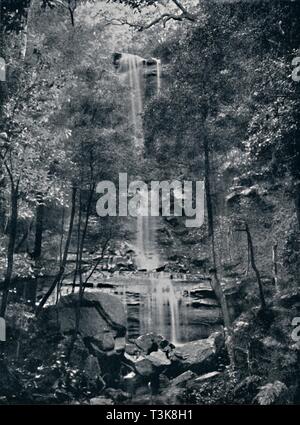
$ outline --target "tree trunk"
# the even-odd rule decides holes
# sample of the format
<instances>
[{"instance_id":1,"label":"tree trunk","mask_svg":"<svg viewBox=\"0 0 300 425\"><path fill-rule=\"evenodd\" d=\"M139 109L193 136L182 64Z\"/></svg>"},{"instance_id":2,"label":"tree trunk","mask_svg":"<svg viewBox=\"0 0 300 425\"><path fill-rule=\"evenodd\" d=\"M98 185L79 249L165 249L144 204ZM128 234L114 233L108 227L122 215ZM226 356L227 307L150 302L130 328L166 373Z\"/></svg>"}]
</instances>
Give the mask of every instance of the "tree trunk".
<instances>
[{"instance_id":1,"label":"tree trunk","mask_svg":"<svg viewBox=\"0 0 300 425\"><path fill-rule=\"evenodd\" d=\"M77 234L76 253L76 261L75 268L72 285L72 293L76 292L75 291L77 275L78 275L79 263L80 242L81 228L82 205L82 200L81 191L80 189L79 200L78 220L77 229Z\"/></svg>"},{"instance_id":2,"label":"tree trunk","mask_svg":"<svg viewBox=\"0 0 300 425\"><path fill-rule=\"evenodd\" d=\"M204 161L205 173L205 180L204 185L205 183L206 204L207 208L208 224L208 235L211 237L215 236L214 235L213 210L211 194L210 181L210 165L209 148L208 141L206 137L204 137L204 141L203 143L204 149L205 163ZM215 257L214 259L213 258L215 264Z\"/></svg>"},{"instance_id":3,"label":"tree trunk","mask_svg":"<svg viewBox=\"0 0 300 425\"><path fill-rule=\"evenodd\" d=\"M40 259L42 252L43 227L44 215L45 211L44 206L44 202L42 194L38 192L37 196L36 215L35 241L34 246L33 257L35 261L35 280L33 284L33 291L32 304L33 308L35 308L37 293L38 284L38 280L40 273Z\"/></svg>"},{"instance_id":4,"label":"tree trunk","mask_svg":"<svg viewBox=\"0 0 300 425\"><path fill-rule=\"evenodd\" d=\"M76 308L76 323L75 328L74 337L75 339L77 335L79 330L80 318L80 308L82 301L84 293L85 286L82 277L82 260L84 244L88 226L89 219L90 217L91 207L95 186L93 183L90 188L90 191L87 206L85 221L82 234L80 245L79 258L78 269L80 285L79 290L78 298Z\"/></svg>"},{"instance_id":5,"label":"tree trunk","mask_svg":"<svg viewBox=\"0 0 300 425\"><path fill-rule=\"evenodd\" d=\"M26 20L22 36L22 40L20 53L20 57L22 61L24 61L26 57L28 44L28 38L29 28L32 18L33 10L35 6L36 0L31 0L28 9L27 7Z\"/></svg>"},{"instance_id":6,"label":"tree trunk","mask_svg":"<svg viewBox=\"0 0 300 425\"><path fill-rule=\"evenodd\" d=\"M297 218L299 230L300 230L300 184L299 182L296 186L295 201L295 205Z\"/></svg>"},{"instance_id":7,"label":"tree trunk","mask_svg":"<svg viewBox=\"0 0 300 425\"><path fill-rule=\"evenodd\" d=\"M7 254L7 265L4 282L4 287L0 311L0 317L5 317L7 305L13 270L14 258L15 244L17 231L18 209L18 183L16 187L11 183L11 212L10 221L9 238Z\"/></svg>"},{"instance_id":8,"label":"tree trunk","mask_svg":"<svg viewBox=\"0 0 300 425\"><path fill-rule=\"evenodd\" d=\"M52 284L47 292L42 299L36 311L36 315L38 316L42 310L43 306L44 306L48 299L55 289L57 285L59 285L64 274L66 265L69 248L71 240L72 233L75 214L76 206L76 197L77 189L73 187L72 191L71 212L68 232L62 262L59 271L56 276Z\"/></svg>"},{"instance_id":9,"label":"tree trunk","mask_svg":"<svg viewBox=\"0 0 300 425\"><path fill-rule=\"evenodd\" d=\"M227 301L222 289L217 270L217 265L215 248L214 227L213 208L211 195L210 182L210 164L209 147L207 139L205 135L203 144L204 148L205 164L205 185L206 203L208 219L208 233L210 237L211 243L211 251L212 261L213 267L210 273L211 275L211 285L220 303L225 327L226 343L227 348L230 359L231 364L234 368L235 362L233 346L233 335L231 327L231 320L228 307Z\"/></svg>"},{"instance_id":10,"label":"tree trunk","mask_svg":"<svg viewBox=\"0 0 300 425\"><path fill-rule=\"evenodd\" d=\"M272 251L273 269L273 279L276 292L278 292L278 248L277 243L273 245Z\"/></svg>"},{"instance_id":11,"label":"tree trunk","mask_svg":"<svg viewBox=\"0 0 300 425\"><path fill-rule=\"evenodd\" d=\"M38 194L37 198L38 198L36 209L36 220L35 239L33 256L35 260L37 260L41 257L42 249L43 228L44 214L45 209L44 206L44 202L41 194Z\"/></svg>"},{"instance_id":12,"label":"tree trunk","mask_svg":"<svg viewBox=\"0 0 300 425\"><path fill-rule=\"evenodd\" d=\"M62 263L63 253L63 243L64 237L65 219L65 206L63 205L62 215L61 224L61 230L60 228L61 234L59 248L59 260L60 264Z\"/></svg>"},{"instance_id":13,"label":"tree trunk","mask_svg":"<svg viewBox=\"0 0 300 425\"><path fill-rule=\"evenodd\" d=\"M83 289L82 270L82 260L84 245L85 240L91 211L91 205L95 188L95 185L92 185L90 188L89 198L88 199L87 208L84 226L80 245L79 260L79 270L78 268L80 283L80 292L83 292L84 288Z\"/></svg>"}]
</instances>

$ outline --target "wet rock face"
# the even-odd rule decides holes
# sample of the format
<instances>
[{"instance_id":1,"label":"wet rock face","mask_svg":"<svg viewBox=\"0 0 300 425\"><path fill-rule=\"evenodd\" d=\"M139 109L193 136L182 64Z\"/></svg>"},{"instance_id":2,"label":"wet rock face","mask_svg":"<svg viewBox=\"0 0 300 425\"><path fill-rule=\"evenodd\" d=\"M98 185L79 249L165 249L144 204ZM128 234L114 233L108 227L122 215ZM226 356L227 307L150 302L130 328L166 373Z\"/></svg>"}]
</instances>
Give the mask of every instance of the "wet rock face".
<instances>
[{"instance_id":1,"label":"wet rock face","mask_svg":"<svg viewBox=\"0 0 300 425\"><path fill-rule=\"evenodd\" d=\"M120 64L120 61L122 57L122 54L120 53L113 53L112 58L113 62L113 66L114 65L117 70Z\"/></svg>"},{"instance_id":2,"label":"wet rock face","mask_svg":"<svg viewBox=\"0 0 300 425\"><path fill-rule=\"evenodd\" d=\"M157 59L153 58L144 58L136 56L142 62L144 70L144 73L146 77L157 76ZM116 69L120 69L122 61L122 59L125 55L124 53L114 52L112 56L112 60L113 64Z\"/></svg>"}]
</instances>

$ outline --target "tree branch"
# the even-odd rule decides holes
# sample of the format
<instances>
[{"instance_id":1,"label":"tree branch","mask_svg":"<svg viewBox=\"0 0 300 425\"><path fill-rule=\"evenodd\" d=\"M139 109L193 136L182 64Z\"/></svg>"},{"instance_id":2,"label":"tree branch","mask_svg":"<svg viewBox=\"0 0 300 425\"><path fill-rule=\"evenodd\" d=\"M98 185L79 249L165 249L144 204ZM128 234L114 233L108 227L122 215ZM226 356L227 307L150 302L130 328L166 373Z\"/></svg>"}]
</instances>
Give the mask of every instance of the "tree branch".
<instances>
[{"instance_id":1,"label":"tree branch","mask_svg":"<svg viewBox=\"0 0 300 425\"><path fill-rule=\"evenodd\" d=\"M127 25L131 27L135 28L139 31L143 31L150 28L158 23L163 22L164 27L169 20L182 21L187 20L193 22L197 21L197 15L192 14L177 0L171 0L181 12L180 14L173 13L167 12L163 13L159 16L148 23L144 23L138 24L139 23L130 22L125 19L108 18L107 15L103 15L103 18L107 25L111 24L112 25ZM102 11L97 12L93 18L95 18L100 15Z\"/></svg>"},{"instance_id":2,"label":"tree branch","mask_svg":"<svg viewBox=\"0 0 300 425\"><path fill-rule=\"evenodd\" d=\"M168 13L164 13L159 17L155 19L149 23L145 25L139 25L138 31L142 31L148 29L162 21L163 21L164 26L165 25L167 21L171 20L182 21L185 19L185 15L184 14L178 15Z\"/></svg>"},{"instance_id":3,"label":"tree branch","mask_svg":"<svg viewBox=\"0 0 300 425\"><path fill-rule=\"evenodd\" d=\"M106 240L102 248L101 254L100 257L98 257L95 264L92 268L92 269L89 274L86 278L84 282L84 287L86 286L89 280L95 271L102 260L103 260L106 249L109 242L111 238L111 236L109 236Z\"/></svg>"}]
</instances>

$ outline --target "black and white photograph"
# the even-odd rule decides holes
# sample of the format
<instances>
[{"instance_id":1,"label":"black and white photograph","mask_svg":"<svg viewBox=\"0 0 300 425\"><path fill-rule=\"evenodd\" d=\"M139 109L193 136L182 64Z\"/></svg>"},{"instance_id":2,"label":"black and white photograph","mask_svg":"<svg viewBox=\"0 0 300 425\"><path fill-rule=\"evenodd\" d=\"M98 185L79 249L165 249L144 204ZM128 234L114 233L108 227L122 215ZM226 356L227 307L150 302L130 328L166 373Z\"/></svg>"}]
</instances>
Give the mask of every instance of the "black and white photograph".
<instances>
[{"instance_id":1,"label":"black and white photograph","mask_svg":"<svg viewBox=\"0 0 300 425\"><path fill-rule=\"evenodd\" d=\"M70 406L65 409L103 410L102 422L126 423L196 421L194 410L231 406L300 406L300 0L0 0L0 410L20 406Z\"/></svg>"}]
</instances>

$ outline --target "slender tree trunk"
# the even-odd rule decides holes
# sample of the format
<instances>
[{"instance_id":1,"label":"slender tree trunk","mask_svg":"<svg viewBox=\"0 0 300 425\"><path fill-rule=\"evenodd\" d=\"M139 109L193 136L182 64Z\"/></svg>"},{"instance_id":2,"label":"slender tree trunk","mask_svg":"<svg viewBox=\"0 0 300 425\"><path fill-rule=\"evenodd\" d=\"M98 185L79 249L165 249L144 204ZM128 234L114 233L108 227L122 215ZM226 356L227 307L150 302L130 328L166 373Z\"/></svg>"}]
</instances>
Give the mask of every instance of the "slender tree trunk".
<instances>
[{"instance_id":1,"label":"slender tree trunk","mask_svg":"<svg viewBox=\"0 0 300 425\"><path fill-rule=\"evenodd\" d=\"M62 214L61 225L61 230L60 228L61 234L59 248L59 260L61 266L63 255L63 244L64 236L65 218L65 206L63 206Z\"/></svg>"},{"instance_id":2,"label":"slender tree trunk","mask_svg":"<svg viewBox=\"0 0 300 425\"><path fill-rule=\"evenodd\" d=\"M0 317L5 317L6 310L8 301L9 291L11 283L13 270L14 258L15 244L17 231L18 209L18 183L15 188L14 183L11 183L11 206L10 225L8 246L7 255L7 265L4 282L4 287L0 311Z\"/></svg>"},{"instance_id":3,"label":"slender tree trunk","mask_svg":"<svg viewBox=\"0 0 300 425\"><path fill-rule=\"evenodd\" d=\"M40 259L42 252L43 229L45 209L44 206L44 202L42 193L38 193L37 196L36 214L35 233L35 239L34 246L33 257L35 261L35 279L33 283L32 282L33 287L33 291L32 304L33 308L35 308L37 292L38 284L38 280L40 273Z\"/></svg>"},{"instance_id":4,"label":"slender tree trunk","mask_svg":"<svg viewBox=\"0 0 300 425\"><path fill-rule=\"evenodd\" d=\"M296 187L295 200L295 205L297 218L299 230L300 230L300 183L298 183Z\"/></svg>"},{"instance_id":5,"label":"slender tree trunk","mask_svg":"<svg viewBox=\"0 0 300 425\"><path fill-rule=\"evenodd\" d=\"M22 61L24 61L26 57L28 44L28 39L29 29L32 18L33 11L37 0L31 0L26 14L26 20L22 36L22 43L20 53L20 57Z\"/></svg>"},{"instance_id":6,"label":"slender tree trunk","mask_svg":"<svg viewBox=\"0 0 300 425\"><path fill-rule=\"evenodd\" d=\"M77 275L78 275L79 263L80 242L81 228L82 207L82 196L81 191L80 189L79 200L78 220L77 229L77 234L76 253L76 261L74 274L73 278L72 289L72 293L76 292L75 291Z\"/></svg>"},{"instance_id":7,"label":"slender tree trunk","mask_svg":"<svg viewBox=\"0 0 300 425\"><path fill-rule=\"evenodd\" d=\"M80 246L79 259L79 269L80 287L80 291L83 292L84 288L83 289L82 270L82 261L84 245L85 240L91 211L91 206L95 187L94 183L90 188L85 219Z\"/></svg>"},{"instance_id":8,"label":"slender tree trunk","mask_svg":"<svg viewBox=\"0 0 300 425\"><path fill-rule=\"evenodd\" d=\"M59 263L60 267L61 267L63 259L63 244L64 236L65 218L65 207L63 206L62 216L61 225L61 230L60 228L61 234L59 248ZM56 304L58 303L60 295L61 284L63 282L60 282L57 286L56 300Z\"/></svg>"},{"instance_id":9,"label":"slender tree trunk","mask_svg":"<svg viewBox=\"0 0 300 425\"><path fill-rule=\"evenodd\" d=\"M37 260L41 257L42 249L43 230L44 214L45 210L44 205L44 201L42 195L43 194L38 194L37 198L36 215L36 220L35 239L33 256L35 260Z\"/></svg>"},{"instance_id":10,"label":"slender tree trunk","mask_svg":"<svg viewBox=\"0 0 300 425\"><path fill-rule=\"evenodd\" d=\"M102 248L102 251L100 256L97 260L92 269L86 278L84 282L84 286L86 286L86 285L93 274L96 270L99 264L100 264L104 257L107 246L110 240L110 236L105 242Z\"/></svg>"},{"instance_id":11,"label":"slender tree trunk","mask_svg":"<svg viewBox=\"0 0 300 425\"><path fill-rule=\"evenodd\" d=\"M90 192L89 194L86 213L84 226L81 239L79 257L79 267L78 269L80 285L76 309L76 323L74 335L75 339L77 335L79 330L80 318L80 308L82 301L84 293L85 286L82 277L82 260L84 244L86 236L88 225L89 220L91 211L91 207L95 186L93 183L90 188Z\"/></svg>"},{"instance_id":12,"label":"slender tree trunk","mask_svg":"<svg viewBox=\"0 0 300 425\"><path fill-rule=\"evenodd\" d=\"M277 243L273 245L272 251L273 269L273 279L276 292L278 292L278 247Z\"/></svg>"},{"instance_id":13,"label":"slender tree trunk","mask_svg":"<svg viewBox=\"0 0 300 425\"><path fill-rule=\"evenodd\" d=\"M220 303L225 327L226 343L227 348L230 359L231 364L234 368L235 362L233 344L233 335L231 325L231 320L227 302L225 295L223 292L220 281L218 276L217 267L216 252L215 248L214 225L213 208L211 195L210 182L210 161L208 140L205 135L203 146L204 146L205 166L205 187L206 201L208 220L208 233L210 237L211 245L211 251L212 261L213 267L210 273L211 275L211 285Z\"/></svg>"},{"instance_id":14,"label":"slender tree trunk","mask_svg":"<svg viewBox=\"0 0 300 425\"><path fill-rule=\"evenodd\" d=\"M72 233L75 214L76 206L76 197L77 189L73 187L72 192L71 210L69 226L68 233L65 245L63 257L61 265L59 270L52 284L42 299L36 311L36 315L38 316L42 310L43 307L55 289L57 285L59 285L64 274L71 240Z\"/></svg>"},{"instance_id":15,"label":"slender tree trunk","mask_svg":"<svg viewBox=\"0 0 300 425\"><path fill-rule=\"evenodd\" d=\"M205 170L205 187L206 201L208 220L208 235L213 238L214 232L213 211L210 183L210 166L209 147L207 137L204 137L204 143L203 141L204 151L205 160L204 164ZM214 260L215 263L215 257L213 260Z\"/></svg>"}]
</instances>

